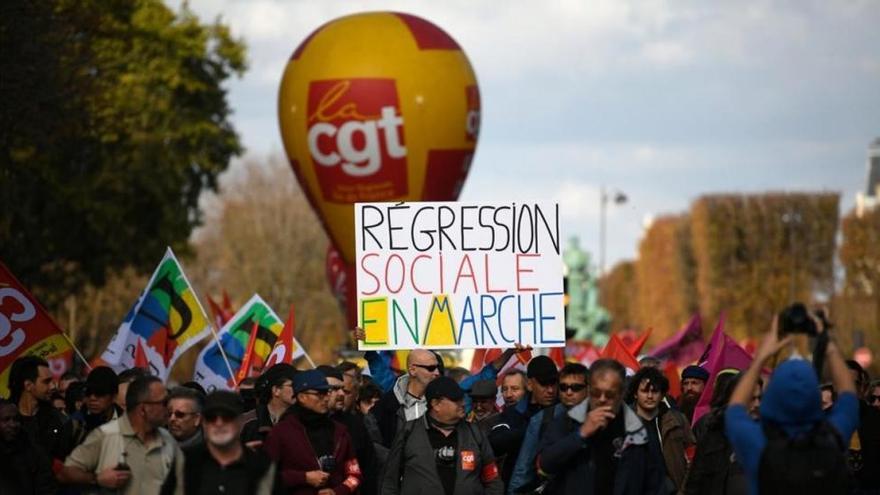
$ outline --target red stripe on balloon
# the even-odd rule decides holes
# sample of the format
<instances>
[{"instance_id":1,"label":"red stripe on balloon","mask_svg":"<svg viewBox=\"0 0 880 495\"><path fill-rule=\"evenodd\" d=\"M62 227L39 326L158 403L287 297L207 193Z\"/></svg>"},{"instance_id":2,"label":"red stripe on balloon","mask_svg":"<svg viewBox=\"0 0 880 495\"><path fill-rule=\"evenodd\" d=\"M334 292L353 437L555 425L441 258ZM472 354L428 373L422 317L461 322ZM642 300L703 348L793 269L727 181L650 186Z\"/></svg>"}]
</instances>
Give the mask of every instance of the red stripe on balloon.
<instances>
[{"instance_id":1,"label":"red stripe on balloon","mask_svg":"<svg viewBox=\"0 0 880 495\"><path fill-rule=\"evenodd\" d=\"M420 50L438 49L443 50L461 50L460 46L445 32L435 25L421 18L412 15L400 13L395 13L408 27Z\"/></svg>"}]
</instances>

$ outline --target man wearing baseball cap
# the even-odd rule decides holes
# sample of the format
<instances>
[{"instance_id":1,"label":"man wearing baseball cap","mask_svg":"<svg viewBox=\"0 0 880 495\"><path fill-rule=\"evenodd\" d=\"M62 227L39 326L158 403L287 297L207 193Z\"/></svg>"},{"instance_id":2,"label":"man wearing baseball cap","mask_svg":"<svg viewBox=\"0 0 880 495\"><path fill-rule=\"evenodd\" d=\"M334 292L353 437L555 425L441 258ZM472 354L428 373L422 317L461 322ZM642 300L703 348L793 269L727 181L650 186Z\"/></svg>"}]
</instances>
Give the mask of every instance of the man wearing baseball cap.
<instances>
[{"instance_id":1,"label":"man wearing baseball cap","mask_svg":"<svg viewBox=\"0 0 880 495\"><path fill-rule=\"evenodd\" d=\"M71 415L71 424L73 435L73 446L78 445L83 442L88 434L96 428L110 421L117 419L123 411L115 403L119 382L117 374L110 368L105 366L99 366L92 369L86 379L84 391L84 402L82 408Z\"/></svg>"},{"instance_id":2,"label":"man wearing baseball cap","mask_svg":"<svg viewBox=\"0 0 880 495\"><path fill-rule=\"evenodd\" d=\"M500 414L496 404L498 390L495 380L481 380L476 382L468 393L471 399L472 408L467 417L467 422L476 423L487 434L489 429L494 422L490 423L491 419Z\"/></svg>"},{"instance_id":3,"label":"man wearing baseball cap","mask_svg":"<svg viewBox=\"0 0 880 495\"><path fill-rule=\"evenodd\" d=\"M407 422L395 438L388 459L380 490L383 495L419 495L425 493L450 495L461 494L502 494L504 489L492 450L486 437L475 425L464 421L464 393L455 381L448 377L438 377L427 386L425 393L428 409L427 413L420 418Z\"/></svg>"},{"instance_id":4,"label":"man wearing baseball cap","mask_svg":"<svg viewBox=\"0 0 880 495\"><path fill-rule=\"evenodd\" d=\"M194 445L183 450L184 458L169 475L162 488L162 495L179 495L195 493L211 493L251 495L266 495L284 492L276 481L276 467L263 451L254 451L243 446L239 438L243 424L244 403L241 397L233 391L214 391L206 397L202 413L203 421L204 443Z\"/></svg>"},{"instance_id":5,"label":"man wearing baseball cap","mask_svg":"<svg viewBox=\"0 0 880 495\"><path fill-rule=\"evenodd\" d=\"M317 370L298 371L293 380L293 390L296 401L281 418L269 434L264 443L265 450L278 465L282 482L288 493L348 495L357 491L362 479L361 471L347 429L343 425L329 418L328 393L329 385L324 374Z\"/></svg>"}]
</instances>

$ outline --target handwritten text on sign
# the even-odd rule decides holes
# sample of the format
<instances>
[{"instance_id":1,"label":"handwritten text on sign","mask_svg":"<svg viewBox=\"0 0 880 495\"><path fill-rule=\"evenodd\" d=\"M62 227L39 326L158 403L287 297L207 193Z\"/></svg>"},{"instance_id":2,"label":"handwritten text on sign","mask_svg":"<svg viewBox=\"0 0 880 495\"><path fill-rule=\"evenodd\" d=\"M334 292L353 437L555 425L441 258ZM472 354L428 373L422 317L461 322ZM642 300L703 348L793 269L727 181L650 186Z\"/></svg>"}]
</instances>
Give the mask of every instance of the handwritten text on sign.
<instances>
[{"instance_id":1,"label":"handwritten text on sign","mask_svg":"<svg viewBox=\"0 0 880 495\"><path fill-rule=\"evenodd\" d=\"M518 342L543 347L564 346L563 266L560 254L559 209L557 204L547 203L357 203L355 207L358 321L367 334L361 349L459 348L506 347Z\"/></svg>"}]
</instances>

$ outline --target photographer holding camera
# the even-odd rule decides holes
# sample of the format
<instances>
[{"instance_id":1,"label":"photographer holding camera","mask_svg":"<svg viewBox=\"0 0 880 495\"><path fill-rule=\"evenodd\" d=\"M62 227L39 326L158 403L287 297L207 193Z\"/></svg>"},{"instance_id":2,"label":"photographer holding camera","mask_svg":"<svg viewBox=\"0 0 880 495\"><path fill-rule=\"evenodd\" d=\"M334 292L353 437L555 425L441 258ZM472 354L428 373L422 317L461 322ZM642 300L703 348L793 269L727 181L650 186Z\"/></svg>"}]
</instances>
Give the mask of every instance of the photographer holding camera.
<instances>
[{"instance_id":1,"label":"photographer holding camera","mask_svg":"<svg viewBox=\"0 0 880 495\"><path fill-rule=\"evenodd\" d=\"M271 431L265 441L264 448L271 458L277 463L283 485L290 494L346 495L357 492L362 476L349 434L344 425L330 419L328 399L329 384L324 374L317 370L300 371L294 376L293 385L296 401L286 412Z\"/></svg>"},{"instance_id":2,"label":"photographer holding camera","mask_svg":"<svg viewBox=\"0 0 880 495\"><path fill-rule=\"evenodd\" d=\"M789 492L804 495L813 493L827 495L848 493L849 483L845 452L847 443L858 424L858 402L853 381L839 350L830 335L825 332L827 325L823 317L808 313L802 304L788 307L772 324L748 370L744 372L732 396L725 417L726 434L747 474L751 494ZM799 359L788 360L776 367L765 390L760 408L760 424L748 415L747 409L755 385L763 368L772 357L792 342L794 333L823 336L814 356L827 362L833 385L839 393L838 401L827 415L822 411L818 377L810 363Z\"/></svg>"}]
</instances>

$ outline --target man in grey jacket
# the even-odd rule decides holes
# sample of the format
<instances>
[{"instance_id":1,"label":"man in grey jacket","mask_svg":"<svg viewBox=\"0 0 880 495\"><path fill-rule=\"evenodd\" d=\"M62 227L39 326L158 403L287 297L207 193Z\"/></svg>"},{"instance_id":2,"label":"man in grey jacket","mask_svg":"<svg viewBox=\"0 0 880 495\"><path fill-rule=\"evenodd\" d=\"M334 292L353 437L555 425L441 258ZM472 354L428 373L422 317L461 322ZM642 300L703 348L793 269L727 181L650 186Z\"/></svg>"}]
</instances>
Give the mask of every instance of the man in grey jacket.
<instances>
[{"instance_id":1,"label":"man in grey jacket","mask_svg":"<svg viewBox=\"0 0 880 495\"><path fill-rule=\"evenodd\" d=\"M464 393L455 381L447 377L439 377L430 382L425 390L428 412L423 417L407 422L401 431L395 437L381 482L380 493L384 495L420 495L425 493L451 495L478 494L502 495L504 489L489 441L479 428L464 420Z\"/></svg>"}]
</instances>

